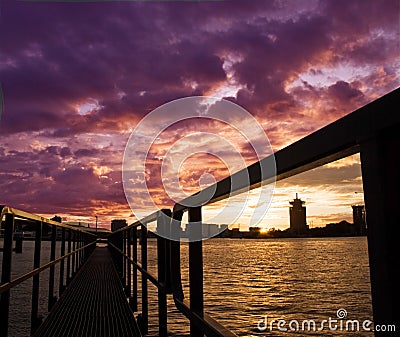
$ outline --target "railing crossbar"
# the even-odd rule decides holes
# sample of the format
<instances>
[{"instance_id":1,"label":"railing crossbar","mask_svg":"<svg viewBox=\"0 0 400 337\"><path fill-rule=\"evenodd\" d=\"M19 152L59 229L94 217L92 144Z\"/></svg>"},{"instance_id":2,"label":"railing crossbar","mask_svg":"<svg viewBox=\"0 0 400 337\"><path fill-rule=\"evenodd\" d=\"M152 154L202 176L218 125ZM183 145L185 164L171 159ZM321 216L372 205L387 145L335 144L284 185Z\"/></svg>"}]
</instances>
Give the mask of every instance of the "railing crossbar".
<instances>
[{"instance_id":1,"label":"railing crossbar","mask_svg":"<svg viewBox=\"0 0 400 337\"><path fill-rule=\"evenodd\" d=\"M0 294L14 287L28 279L38 274L52 266L55 265L69 256L77 253L95 244L95 242L92 242L76 250L66 254L63 256L59 257L52 261L45 264L40 267L33 270L7 283L0 285Z\"/></svg>"},{"instance_id":2,"label":"railing crossbar","mask_svg":"<svg viewBox=\"0 0 400 337\"><path fill-rule=\"evenodd\" d=\"M158 282L157 278L150 273L142 267L142 265L138 262L133 261L133 260L126 255L124 254L125 253L113 244L109 242L110 247L111 247L121 254L123 258L127 261L139 271L151 282L158 288L160 288L165 287L163 283Z\"/></svg>"}]
</instances>

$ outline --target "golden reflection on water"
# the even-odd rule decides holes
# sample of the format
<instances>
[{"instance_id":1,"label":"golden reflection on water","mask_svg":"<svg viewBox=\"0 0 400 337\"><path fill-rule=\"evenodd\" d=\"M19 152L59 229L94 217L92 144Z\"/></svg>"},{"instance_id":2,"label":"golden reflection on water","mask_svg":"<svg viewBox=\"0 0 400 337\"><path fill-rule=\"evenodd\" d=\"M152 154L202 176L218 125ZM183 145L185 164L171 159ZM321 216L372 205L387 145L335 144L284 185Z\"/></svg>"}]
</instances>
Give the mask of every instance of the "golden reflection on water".
<instances>
[{"instance_id":1,"label":"golden reflection on water","mask_svg":"<svg viewBox=\"0 0 400 337\"><path fill-rule=\"evenodd\" d=\"M312 239L308 238L286 239L212 239L204 241L203 250L204 260L204 286L205 308L207 313L240 336L247 337L268 335L257 330L257 322L266 315L272 319L299 320L312 319L319 320L335 318L338 309L345 308L350 318L362 321L366 319L372 320L372 307L371 303L367 241L365 237L323 238ZM174 310L171 301L170 330L177 336L188 336L187 321ZM278 332L277 336L303 335L343 336L344 331L330 331L326 329L320 332L291 331L286 333ZM182 272L185 296L189 296L188 279L188 271L186 267ZM182 266L187 266L187 245L182 245ZM370 336L371 333L359 331L358 336ZM269 332L268 336L275 335Z\"/></svg>"}]
</instances>

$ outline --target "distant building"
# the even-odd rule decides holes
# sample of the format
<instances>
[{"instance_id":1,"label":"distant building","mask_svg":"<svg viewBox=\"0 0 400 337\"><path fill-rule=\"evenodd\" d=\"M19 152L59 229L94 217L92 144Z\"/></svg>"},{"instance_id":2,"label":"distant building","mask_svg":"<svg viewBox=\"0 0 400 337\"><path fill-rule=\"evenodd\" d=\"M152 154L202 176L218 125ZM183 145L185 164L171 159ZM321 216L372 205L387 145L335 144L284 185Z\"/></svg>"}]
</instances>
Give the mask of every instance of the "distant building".
<instances>
[{"instance_id":1,"label":"distant building","mask_svg":"<svg viewBox=\"0 0 400 337\"><path fill-rule=\"evenodd\" d=\"M235 238L240 238L242 237L242 233L240 232L239 228L232 228L230 231L230 237Z\"/></svg>"},{"instance_id":2,"label":"distant building","mask_svg":"<svg viewBox=\"0 0 400 337\"><path fill-rule=\"evenodd\" d=\"M228 226L226 225L213 224L209 224L203 223L202 226L202 232L203 238L209 238L213 237L217 235L221 232L225 230Z\"/></svg>"},{"instance_id":3,"label":"distant building","mask_svg":"<svg viewBox=\"0 0 400 337\"><path fill-rule=\"evenodd\" d=\"M111 231L113 232L123 227L127 226L127 221L123 219L115 219L111 221Z\"/></svg>"},{"instance_id":4,"label":"distant building","mask_svg":"<svg viewBox=\"0 0 400 337\"><path fill-rule=\"evenodd\" d=\"M353 222L356 232L357 235L365 235L366 233L366 226L365 209L364 205L352 205L353 213Z\"/></svg>"},{"instance_id":5,"label":"distant building","mask_svg":"<svg viewBox=\"0 0 400 337\"><path fill-rule=\"evenodd\" d=\"M305 202L298 198L298 194L296 192L296 198L292 201L288 203L293 206L289 207L290 221L290 232L295 235L300 235L304 234L309 231L307 230L309 229L306 222L306 207L304 206Z\"/></svg>"},{"instance_id":6,"label":"distant building","mask_svg":"<svg viewBox=\"0 0 400 337\"><path fill-rule=\"evenodd\" d=\"M201 224L202 228L202 237L205 238L217 237L218 236L228 228L228 225L224 224L213 224L203 223ZM181 238L188 238L192 237L190 232L191 228L189 224L187 224L186 223L184 231L182 228L180 234ZM196 234L191 234L194 235Z\"/></svg>"},{"instance_id":7,"label":"distant building","mask_svg":"<svg viewBox=\"0 0 400 337\"><path fill-rule=\"evenodd\" d=\"M247 235L251 238L255 238L260 237L262 228L260 227L251 227L250 226L249 231Z\"/></svg>"}]
</instances>

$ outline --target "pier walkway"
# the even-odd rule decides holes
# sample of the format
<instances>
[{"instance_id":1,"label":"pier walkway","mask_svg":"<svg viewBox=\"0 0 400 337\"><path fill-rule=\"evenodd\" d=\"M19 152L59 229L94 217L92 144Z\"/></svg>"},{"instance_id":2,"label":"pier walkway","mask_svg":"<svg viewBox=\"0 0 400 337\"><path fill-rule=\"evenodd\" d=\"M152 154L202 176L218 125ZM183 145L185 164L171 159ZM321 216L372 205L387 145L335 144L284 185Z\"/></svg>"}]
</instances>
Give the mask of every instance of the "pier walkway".
<instances>
[{"instance_id":1,"label":"pier walkway","mask_svg":"<svg viewBox=\"0 0 400 337\"><path fill-rule=\"evenodd\" d=\"M107 247L96 247L94 251L57 302L51 312L33 336L38 337L52 337L56 336L71 337L116 337L132 337L141 335L133 314L126 299L123 288Z\"/></svg>"}]
</instances>

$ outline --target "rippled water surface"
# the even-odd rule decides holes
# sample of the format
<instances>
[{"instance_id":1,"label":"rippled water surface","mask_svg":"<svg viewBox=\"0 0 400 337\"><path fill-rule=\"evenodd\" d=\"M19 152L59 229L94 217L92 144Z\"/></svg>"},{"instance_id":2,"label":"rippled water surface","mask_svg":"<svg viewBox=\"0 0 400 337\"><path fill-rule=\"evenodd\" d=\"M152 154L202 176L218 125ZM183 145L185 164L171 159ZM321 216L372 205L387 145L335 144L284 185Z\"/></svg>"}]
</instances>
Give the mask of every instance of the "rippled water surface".
<instances>
[{"instance_id":1,"label":"rippled water surface","mask_svg":"<svg viewBox=\"0 0 400 337\"><path fill-rule=\"evenodd\" d=\"M273 320L297 321L314 320L320 329L321 320L336 319L338 309L345 309L347 313L346 319L361 321L372 320L372 314L366 237L354 237L352 238L311 238L255 240L239 239L213 239L205 241L203 246L204 264L204 287L205 311L218 321L240 336L300 336L309 335L332 336L372 336L363 330L357 333L344 331L331 331L326 325L322 331L279 331L276 324L272 325L273 330L259 331L257 325L261 321L261 328L267 319L268 324ZM30 295L25 295L33 283L26 281L11 292L10 336L29 336ZM188 321L180 315L169 299L169 330L173 336L188 336ZM24 242L24 254L13 254L14 262L13 275L19 274L30 269L33 263L33 242ZM149 285L150 299L150 333L157 335L157 298L154 286ZM188 285L187 257L188 249L187 244L182 244L182 274L185 296L189 294ZM47 292L47 273L41 277L41 298L40 311L42 315L46 316ZM148 249L150 270L156 275L156 241L150 239ZM49 257L49 247L45 245L42 256L44 261Z\"/></svg>"},{"instance_id":2,"label":"rippled water surface","mask_svg":"<svg viewBox=\"0 0 400 337\"><path fill-rule=\"evenodd\" d=\"M205 241L203 246L204 260L204 284L205 310L214 318L240 336L279 336L300 335L341 336L353 333L344 331L332 331L325 328L321 331L282 332L274 325L271 331L261 333L257 328L257 323L267 317L269 323L273 319L296 320L300 322L313 319L318 323L325 319L337 319L337 309L346 309L348 319L357 319L361 323L365 320L372 320L367 241L365 237L354 237L350 238L325 238L311 239L307 238L259 240L233 239L213 239ZM187 336L188 332L186 321L173 313L174 322L170 325L170 329L176 336ZM187 269L183 269L182 277L186 296L189 292L187 285L188 275ZM182 245L182 265L187 265L187 245ZM369 336L372 334L361 330L357 336ZM152 306L157 307L155 298Z\"/></svg>"}]
</instances>

